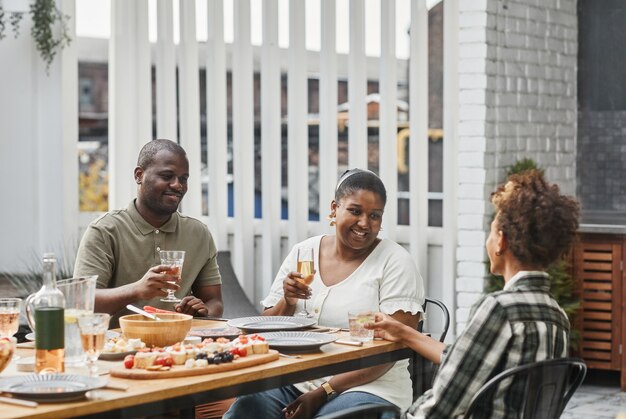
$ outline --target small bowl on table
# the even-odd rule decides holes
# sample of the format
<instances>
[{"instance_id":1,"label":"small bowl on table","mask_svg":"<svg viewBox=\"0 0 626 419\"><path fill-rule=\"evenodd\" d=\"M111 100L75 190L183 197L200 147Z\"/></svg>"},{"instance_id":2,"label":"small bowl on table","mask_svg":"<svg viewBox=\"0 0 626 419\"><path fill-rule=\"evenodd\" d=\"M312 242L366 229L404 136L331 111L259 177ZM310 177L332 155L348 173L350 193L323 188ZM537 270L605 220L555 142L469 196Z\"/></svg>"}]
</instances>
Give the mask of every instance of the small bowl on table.
<instances>
[{"instance_id":1,"label":"small bowl on table","mask_svg":"<svg viewBox=\"0 0 626 419\"><path fill-rule=\"evenodd\" d=\"M133 314L120 317L119 322L123 335L128 339L138 338L149 347L155 346L160 347L168 346L184 340L191 328L193 316L180 313L173 313L171 314L157 314L160 320L153 320L139 314Z\"/></svg>"}]
</instances>

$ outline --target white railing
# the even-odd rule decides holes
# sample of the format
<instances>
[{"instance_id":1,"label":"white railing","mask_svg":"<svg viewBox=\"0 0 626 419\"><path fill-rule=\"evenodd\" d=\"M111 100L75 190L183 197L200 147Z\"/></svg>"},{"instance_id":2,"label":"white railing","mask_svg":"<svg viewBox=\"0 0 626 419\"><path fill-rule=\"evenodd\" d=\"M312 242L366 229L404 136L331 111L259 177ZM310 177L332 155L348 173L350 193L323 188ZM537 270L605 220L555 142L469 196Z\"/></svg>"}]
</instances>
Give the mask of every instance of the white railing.
<instances>
[{"instance_id":1,"label":"white railing","mask_svg":"<svg viewBox=\"0 0 626 419\"><path fill-rule=\"evenodd\" d=\"M208 0L207 26L208 38L206 45L199 45L196 36L195 1L180 1L180 44L174 45L172 17L172 0L157 0L158 41L153 59L156 69L157 137L176 139L176 119L180 125L180 142L187 150L193 179L200 179L200 121L198 67L206 66L208 170L210 179L209 218L202 217L202 197L199 183L193 186L184 201L183 212L206 219L220 249L233 250L234 267L248 296L257 302L267 290L288 247L310 235L329 231L325 220L337 175L337 104L338 54L336 50L336 0L320 0L321 52L313 55L305 49L305 29L311 22L306 15L305 1L289 1L289 48L287 52L288 100L288 179L289 221L280 220L281 184L280 176L281 158L281 61L278 43L278 0L264 0L262 10L263 42L260 48L260 66L251 43L250 0L234 0L234 41L232 47L232 66L228 64L227 48L224 39L224 0ZM387 187L389 196L384 223L384 235L407 245L428 276L428 243L442 242L436 231L427 227L427 106L428 18L424 0L411 0L411 53L409 77L411 111L410 184L411 226L397 226L397 155L396 148L398 79L406 76L397 70L396 45L396 1L386 0L380 3L381 55L377 59L380 84L380 174ZM150 114L149 75L142 52L148 50L146 25L148 10L146 0L132 2L113 0L109 66L111 182L110 208L125 206L134 193L131 175L121 178L119 174L132 173L138 145L147 139L145 127L151 125ZM349 167L366 167L368 163L366 85L372 59L365 56L365 6L363 0L351 0L349 8L350 46L347 75L349 87ZM308 84L308 76L315 71L320 81L320 186L320 222L308 222ZM254 219L254 71L260 71L263 217L260 221ZM232 71L232 95L234 217L227 220L227 114L226 73ZM179 70L178 87L175 78L176 62ZM176 88L179 94L178 112L175 97ZM314 55L320 64L310 62Z\"/></svg>"}]
</instances>

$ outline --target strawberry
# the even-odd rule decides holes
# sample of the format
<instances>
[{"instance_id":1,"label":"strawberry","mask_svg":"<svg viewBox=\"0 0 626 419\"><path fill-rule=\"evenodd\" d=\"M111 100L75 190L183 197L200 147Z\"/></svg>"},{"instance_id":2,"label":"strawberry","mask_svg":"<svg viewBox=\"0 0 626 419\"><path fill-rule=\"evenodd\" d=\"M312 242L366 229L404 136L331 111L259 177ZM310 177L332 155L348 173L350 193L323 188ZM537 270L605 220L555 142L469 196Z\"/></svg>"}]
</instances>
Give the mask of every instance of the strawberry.
<instances>
[{"instance_id":1,"label":"strawberry","mask_svg":"<svg viewBox=\"0 0 626 419\"><path fill-rule=\"evenodd\" d=\"M134 364L134 355L130 354L125 357L123 362L125 368L129 369L133 368Z\"/></svg>"}]
</instances>

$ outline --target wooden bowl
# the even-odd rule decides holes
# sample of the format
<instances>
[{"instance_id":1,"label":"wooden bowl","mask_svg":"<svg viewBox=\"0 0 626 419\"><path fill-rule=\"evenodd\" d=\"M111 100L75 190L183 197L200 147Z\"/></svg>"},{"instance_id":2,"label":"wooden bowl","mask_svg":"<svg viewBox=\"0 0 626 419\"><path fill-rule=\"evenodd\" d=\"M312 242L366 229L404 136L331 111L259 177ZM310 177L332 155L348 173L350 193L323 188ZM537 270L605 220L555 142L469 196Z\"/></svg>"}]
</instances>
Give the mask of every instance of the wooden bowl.
<instances>
[{"instance_id":1,"label":"wooden bowl","mask_svg":"<svg viewBox=\"0 0 626 419\"><path fill-rule=\"evenodd\" d=\"M177 314L156 314L162 320L153 320L139 314L133 314L120 317L119 321L123 334L127 339L136 338L141 339L148 347L155 346L162 347L171 345L184 340L190 329L192 324L192 316L185 314L175 313Z\"/></svg>"}]
</instances>

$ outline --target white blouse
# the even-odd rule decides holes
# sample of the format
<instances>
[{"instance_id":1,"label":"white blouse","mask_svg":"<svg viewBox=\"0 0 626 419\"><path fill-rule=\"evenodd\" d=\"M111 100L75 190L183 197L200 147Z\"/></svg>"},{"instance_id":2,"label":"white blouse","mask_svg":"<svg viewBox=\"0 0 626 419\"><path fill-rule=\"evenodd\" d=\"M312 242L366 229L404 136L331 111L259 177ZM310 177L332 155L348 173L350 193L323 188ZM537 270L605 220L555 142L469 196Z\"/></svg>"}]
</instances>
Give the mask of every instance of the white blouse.
<instances>
[{"instance_id":1,"label":"white blouse","mask_svg":"<svg viewBox=\"0 0 626 419\"><path fill-rule=\"evenodd\" d=\"M307 301L307 309L313 315L319 324L324 326L348 328L348 311L377 311L392 314L399 310L416 314L421 311L424 300L423 280L414 261L405 249L391 240L383 239L354 272L345 279L335 285L327 286L322 282L318 267L320 242L323 236L315 236L295 245L283 262L267 297L261 301L264 307L272 307L283 298L283 281L289 272L296 271L296 256L298 247L313 247L314 251L316 274L311 285L312 293L311 299ZM346 391L362 391L376 395L406 410L411 404L412 391L410 377L407 369L409 360L403 360L398 362L386 373L375 381L352 388ZM295 385L299 390L305 392L316 388L331 377L327 377ZM296 313L303 309L303 301L299 300L296 307Z\"/></svg>"}]
</instances>

